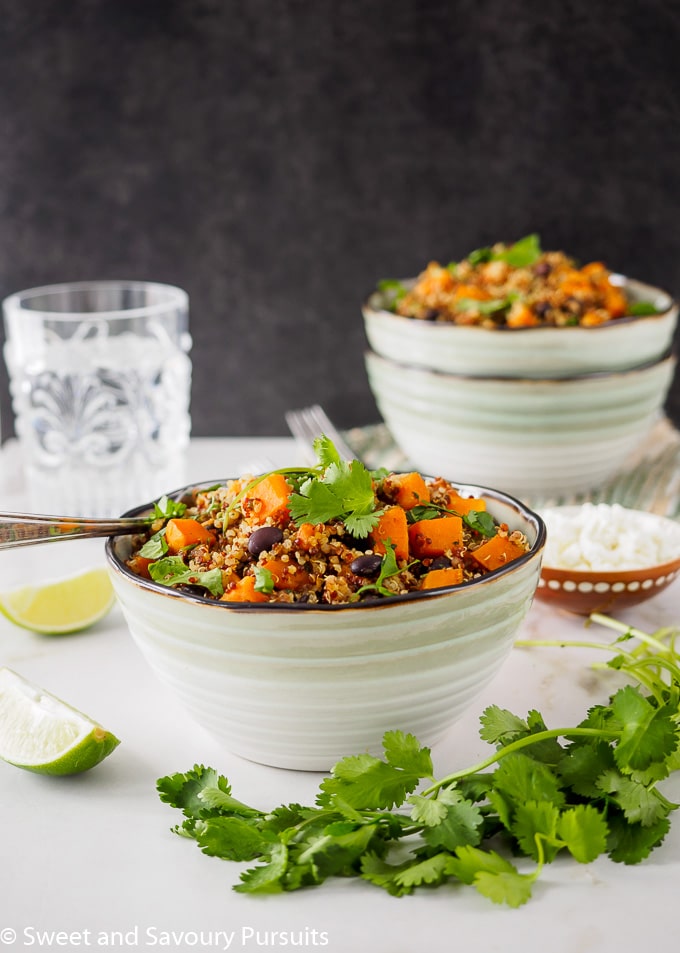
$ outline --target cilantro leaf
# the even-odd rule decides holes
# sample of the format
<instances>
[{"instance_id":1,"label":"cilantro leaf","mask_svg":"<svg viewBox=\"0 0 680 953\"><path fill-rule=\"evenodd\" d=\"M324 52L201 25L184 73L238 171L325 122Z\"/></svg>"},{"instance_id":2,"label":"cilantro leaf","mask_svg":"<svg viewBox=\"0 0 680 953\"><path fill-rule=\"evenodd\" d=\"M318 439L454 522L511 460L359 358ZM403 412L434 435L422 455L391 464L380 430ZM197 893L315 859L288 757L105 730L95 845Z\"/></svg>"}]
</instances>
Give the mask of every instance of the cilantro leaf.
<instances>
[{"instance_id":1,"label":"cilantro leaf","mask_svg":"<svg viewBox=\"0 0 680 953\"><path fill-rule=\"evenodd\" d=\"M234 861L250 861L260 856L271 848L271 842L267 840L254 824L240 817L226 816L216 816L200 823L197 828L195 838L204 854Z\"/></svg>"},{"instance_id":2,"label":"cilantro leaf","mask_svg":"<svg viewBox=\"0 0 680 953\"><path fill-rule=\"evenodd\" d=\"M428 826L423 833L423 839L430 847L441 848L451 851L463 845L471 845L475 846L481 842L482 834L483 815L478 807L464 797L457 790L445 790L440 793L439 803L446 807L446 813L438 824Z\"/></svg>"},{"instance_id":3,"label":"cilantro leaf","mask_svg":"<svg viewBox=\"0 0 680 953\"><path fill-rule=\"evenodd\" d=\"M642 301L638 301L636 302L631 302L628 307L627 314L633 316L648 316L662 313L652 302Z\"/></svg>"},{"instance_id":4,"label":"cilantro leaf","mask_svg":"<svg viewBox=\"0 0 680 953\"><path fill-rule=\"evenodd\" d=\"M500 260L515 268L525 268L535 263L542 253L538 234L530 234L519 240L501 252L494 255L494 260Z\"/></svg>"},{"instance_id":5,"label":"cilantro leaf","mask_svg":"<svg viewBox=\"0 0 680 953\"><path fill-rule=\"evenodd\" d=\"M161 518L169 519L175 517L181 517L186 511L187 505L181 501L177 501L164 494L158 501L154 503L153 511L152 515L154 519Z\"/></svg>"},{"instance_id":6,"label":"cilantro leaf","mask_svg":"<svg viewBox=\"0 0 680 953\"><path fill-rule=\"evenodd\" d=\"M415 774L420 778L433 778L433 767L430 748L421 746L417 738L412 734L407 734L401 731L387 731L383 737L383 747L386 761L393 766Z\"/></svg>"},{"instance_id":7,"label":"cilantro leaf","mask_svg":"<svg viewBox=\"0 0 680 953\"><path fill-rule=\"evenodd\" d=\"M254 570L255 581L254 586L255 591L261 592L267 594L273 593L275 588L273 575L271 571L265 567L255 565Z\"/></svg>"},{"instance_id":8,"label":"cilantro leaf","mask_svg":"<svg viewBox=\"0 0 680 953\"><path fill-rule=\"evenodd\" d=\"M614 861L629 864L636 864L648 857L652 850L661 844L670 828L670 823L667 818L663 818L650 825L646 826L639 823L630 823L624 819L623 815L618 815L612 812L608 814L608 824L610 832L608 843L608 855Z\"/></svg>"},{"instance_id":9,"label":"cilantro leaf","mask_svg":"<svg viewBox=\"0 0 680 953\"><path fill-rule=\"evenodd\" d=\"M149 565L149 573L152 579L156 582L169 587L180 584L189 584L201 586L207 589L215 596L220 596L224 592L221 569L202 571L193 570L186 566L181 556L166 556Z\"/></svg>"},{"instance_id":10,"label":"cilantro leaf","mask_svg":"<svg viewBox=\"0 0 680 953\"><path fill-rule=\"evenodd\" d=\"M144 558L155 560L159 559L167 553L168 547L165 537L166 528L163 527L148 539L139 550L138 555Z\"/></svg>"},{"instance_id":11,"label":"cilantro leaf","mask_svg":"<svg viewBox=\"0 0 680 953\"><path fill-rule=\"evenodd\" d=\"M573 857L581 863L590 863L606 850L609 831L607 824L602 814L593 805L585 804L580 804L563 812L558 820L557 833Z\"/></svg>"},{"instance_id":12,"label":"cilantro leaf","mask_svg":"<svg viewBox=\"0 0 680 953\"><path fill-rule=\"evenodd\" d=\"M377 509L372 477L369 470L358 460L348 462L340 459L328 438L320 438L315 444L320 455L321 469L301 484L297 493L290 494L289 507L291 517L298 526L304 522L324 523L339 519L343 521L348 532L358 538L365 538L378 521L381 512Z\"/></svg>"},{"instance_id":13,"label":"cilantro leaf","mask_svg":"<svg viewBox=\"0 0 680 953\"><path fill-rule=\"evenodd\" d=\"M521 737L528 733L528 727L526 721L515 715L506 709L502 709L492 704L484 710L480 719L481 727L479 734L482 739L492 744L505 744L517 737Z\"/></svg>"},{"instance_id":14,"label":"cilantro leaf","mask_svg":"<svg viewBox=\"0 0 680 953\"><path fill-rule=\"evenodd\" d=\"M288 864L288 850L284 843L276 843L271 846L268 856L268 862L260 866L247 870L241 874L241 883L234 887L234 891L249 893L277 893L283 890L281 881L286 871Z\"/></svg>"},{"instance_id":15,"label":"cilantro leaf","mask_svg":"<svg viewBox=\"0 0 680 953\"><path fill-rule=\"evenodd\" d=\"M465 883L475 886L480 893L497 903L505 903L511 907L517 907L530 900L532 884L535 878L531 875L520 874L514 865L494 851L485 851L473 846L466 845L455 849L455 855L449 858L445 870Z\"/></svg>"}]
</instances>

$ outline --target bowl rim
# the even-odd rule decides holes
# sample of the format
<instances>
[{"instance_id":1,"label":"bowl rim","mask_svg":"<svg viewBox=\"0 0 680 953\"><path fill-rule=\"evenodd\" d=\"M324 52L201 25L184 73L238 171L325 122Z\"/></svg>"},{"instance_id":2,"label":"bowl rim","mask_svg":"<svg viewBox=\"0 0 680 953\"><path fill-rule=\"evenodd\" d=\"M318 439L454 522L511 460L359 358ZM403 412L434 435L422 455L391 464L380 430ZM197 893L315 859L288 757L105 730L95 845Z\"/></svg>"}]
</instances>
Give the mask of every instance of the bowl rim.
<instances>
[{"instance_id":1,"label":"bowl rim","mask_svg":"<svg viewBox=\"0 0 680 953\"><path fill-rule=\"evenodd\" d=\"M494 382L511 385L552 386L562 386L606 379L623 378L629 379L633 376L642 374L655 368L667 365L671 367L678 363L680 353L672 345L660 356L630 367L572 373L561 376L513 376L498 374L485 375L458 373L434 367L393 360L367 347L364 352L365 360L375 360L394 368L416 372L423 376L435 376L440 378L481 383Z\"/></svg>"},{"instance_id":2,"label":"bowl rim","mask_svg":"<svg viewBox=\"0 0 680 953\"><path fill-rule=\"evenodd\" d=\"M207 606L219 611L272 613L281 612L335 612L386 609L406 603L437 599L459 590L469 591L489 584L498 578L516 571L536 558L541 558L547 536L546 526L541 516L517 498L502 491L478 485L450 482L460 490L477 495L486 495L489 500L509 505L513 508L535 529L536 537L528 552L509 563L478 578L452 586L407 593L388 598L369 599L355 603L330 604L322 603L241 603L216 600L190 593L181 592L139 576L126 566L115 550L116 542L128 535L107 537L105 544L105 554L111 570L128 582L146 591L188 603ZM192 483L165 494L170 499L180 500L196 491L222 485L234 478L228 478ZM121 518L136 517L153 508L154 500L125 511Z\"/></svg>"},{"instance_id":3,"label":"bowl rim","mask_svg":"<svg viewBox=\"0 0 680 953\"><path fill-rule=\"evenodd\" d=\"M619 318L614 318L601 324L591 326L573 325L561 327L546 325L512 328L502 325L491 327L484 327L477 325L459 325L452 322L441 322L418 320L371 304L371 299L381 293L375 288L362 298L361 310L366 320L376 316L385 316L398 322L408 322L410 326L441 330L433 331L437 334L454 329L475 334L534 334L552 332L559 332L561 337L564 333L603 333L614 328L676 316L680 305L669 292L664 289L624 275L612 272L613 283L620 287L628 287L642 293L649 292L665 297L668 303L664 310L648 315L630 315ZM415 284L417 278L399 279L406 286Z\"/></svg>"}]
</instances>

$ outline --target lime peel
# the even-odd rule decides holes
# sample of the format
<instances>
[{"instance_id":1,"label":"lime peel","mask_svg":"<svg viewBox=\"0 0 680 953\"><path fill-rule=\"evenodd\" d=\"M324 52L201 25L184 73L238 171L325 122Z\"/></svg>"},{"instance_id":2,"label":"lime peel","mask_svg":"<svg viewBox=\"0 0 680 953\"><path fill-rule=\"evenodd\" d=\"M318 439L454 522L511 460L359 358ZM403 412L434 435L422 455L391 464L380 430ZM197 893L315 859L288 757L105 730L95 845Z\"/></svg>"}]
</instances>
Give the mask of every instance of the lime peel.
<instances>
[{"instance_id":1,"label":"lime peel","mask_svg":"<svg viewBox=\"0 0 680 953\"><path fill-rule=\"evenodd\" d=\"M55 696L28 681L9 668L0 668L0 758L20 768L47 775L68 775L81 773L95 766L111 753L120 742L116 737L92 719Z\"/></svg>"},{"instance_id":2,"label":"lime peel","mask_svg":"<svg viewBox=\"0 0 680 953\"><path fill-rule=\"evenodd\" d=\"M14 624L38 633L50 635L65 634L81 631L93 625L109 612L116 600L108 571L103 568L96 568L40 586L28 585L0 594L0 611Z\"/></svg>"}]
</instances>

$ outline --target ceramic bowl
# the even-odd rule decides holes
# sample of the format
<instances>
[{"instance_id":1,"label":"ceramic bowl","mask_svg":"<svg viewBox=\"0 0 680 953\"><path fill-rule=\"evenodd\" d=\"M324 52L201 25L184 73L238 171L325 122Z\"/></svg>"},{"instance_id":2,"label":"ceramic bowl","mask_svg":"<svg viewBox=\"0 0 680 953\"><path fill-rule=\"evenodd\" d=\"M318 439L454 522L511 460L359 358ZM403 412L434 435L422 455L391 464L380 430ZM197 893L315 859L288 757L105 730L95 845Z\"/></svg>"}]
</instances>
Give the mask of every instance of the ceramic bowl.
<instances>
[{"instance_id":1,"label":"ceramic bowl","mask_svg":"<svg viewBox=\"0 0 680 953\"><path fill-rule=\"evenodd\" d=\"M623 288L632 301L652 302L660 314L617 319L599 326L581 327L482 328L416 320L398 315L384 309L384 298L378 291L367 300L362 309L366 333L371 349L376 353L391 360L449 373L475 376L534 377L568 377L576 374L620 370L658 360L670 348L678 316L678 306L665 291L616 274L612 280Z\"/></svg>"},{"instance_id":2,"label":"ceramic bowl","mask_svg":"<svg viewBox=\"0 0 680 953\"><path fill-rule=\"evenodd\" d=\"M613 476L647 433L663 405L673 374L676 359L669 357L631 370L558 379L475 377L447 374L392 361L370 352L366 356L367 375L379 410L395 441L415 468L457 481L495 485L517 496L556 496L591 491Z\"/></svg>"},{"instance_id":3,"label":"ceramic bowl","mask_svg":"<svg viewBox=\"0 0 680 953\"><path fill-rule=\"evenodd\" d=\"M656 514L629 510L626 516L635 521L636 532L663 537L665 543L663 561L657 564L627 569L573 569L560 564L559 553L554 550L544 558L537 597L555 607L586 616L594 612L612 613L648 600L671 585L680 574L680 522ZM576 518L581 507L561 507L562 519ZM547 565L547 559L555 559L555 565ZM546 519L550 527L550 519L546 510Z\"/></svg>"},{"instance_id":4,"label":"ceramic bowl","mask_svg":"<svg viewBox=\"0 0 680 953\"><path fill-rule=\"evenodd\" d=\"M190 715L231 752L256 762L291 769L328 771L340 757L365 751L380 753L383 732L394 728L412 732L426 745L437 741L495 675L510 652L517 630L530 607L539 578L545 531L542 519L506 494L479 487L465 487L466 495L484 495L490 514L527 534L532 549L513 563L467 584L361 604L333 606L222 603L179 593L133 574L124 564L132 543L130 537L109 538L105 547L112 580L130 632L155 674L172 690ZM128 515L141 514L151 507L147 504Z\"/></svg>"}]
</instances>

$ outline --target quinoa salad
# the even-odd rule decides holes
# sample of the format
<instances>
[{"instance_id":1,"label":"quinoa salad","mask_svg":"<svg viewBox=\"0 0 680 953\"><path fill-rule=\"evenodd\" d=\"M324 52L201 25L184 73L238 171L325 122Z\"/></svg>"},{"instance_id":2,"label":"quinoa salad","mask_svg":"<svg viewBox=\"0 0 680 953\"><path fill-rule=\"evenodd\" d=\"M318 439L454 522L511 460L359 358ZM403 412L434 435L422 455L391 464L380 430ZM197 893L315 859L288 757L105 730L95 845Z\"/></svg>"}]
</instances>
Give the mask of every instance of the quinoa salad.
<instances>
[{"instance_id":1,"label":"quinoa salad","mask_svg":"<svg viewBox=\"0 0 680 953\"><path fill-rule=\"evenodd\" d=\"M184 593L232 603L300 603L340 605L463 584L501 568L531 550L525 534L495 520L487 513L485 499L463 496L444 478L425 478L420 474L368 470L360 461L344 462L329 439L322 437L315 443L318 465L307 469L281 469L256 477L245 476L207 489L199 488L181 502L164 497L155 504L148 532L135 537L127 566L138 575Z\"/></svg>"},{"instance_id":2,"label":"quinoa salad","mask_svg":"<svg viewBox=\"0 0 680 953\"><path fill-rule=\"evenodd\" d=\"M580 265L562 251L542 251L538 235L530 235L512 244L499 243L472 252L460 261L445 265L431 261L414 282L408 283L389 279L379 283L377 294L371 298L370 303L410 318L431 322L491 328L509 328L595 326L623 318L657 314L657 310L651 302L631 301L605 264L599 260Z\"/></svg>"}]
</instances>

